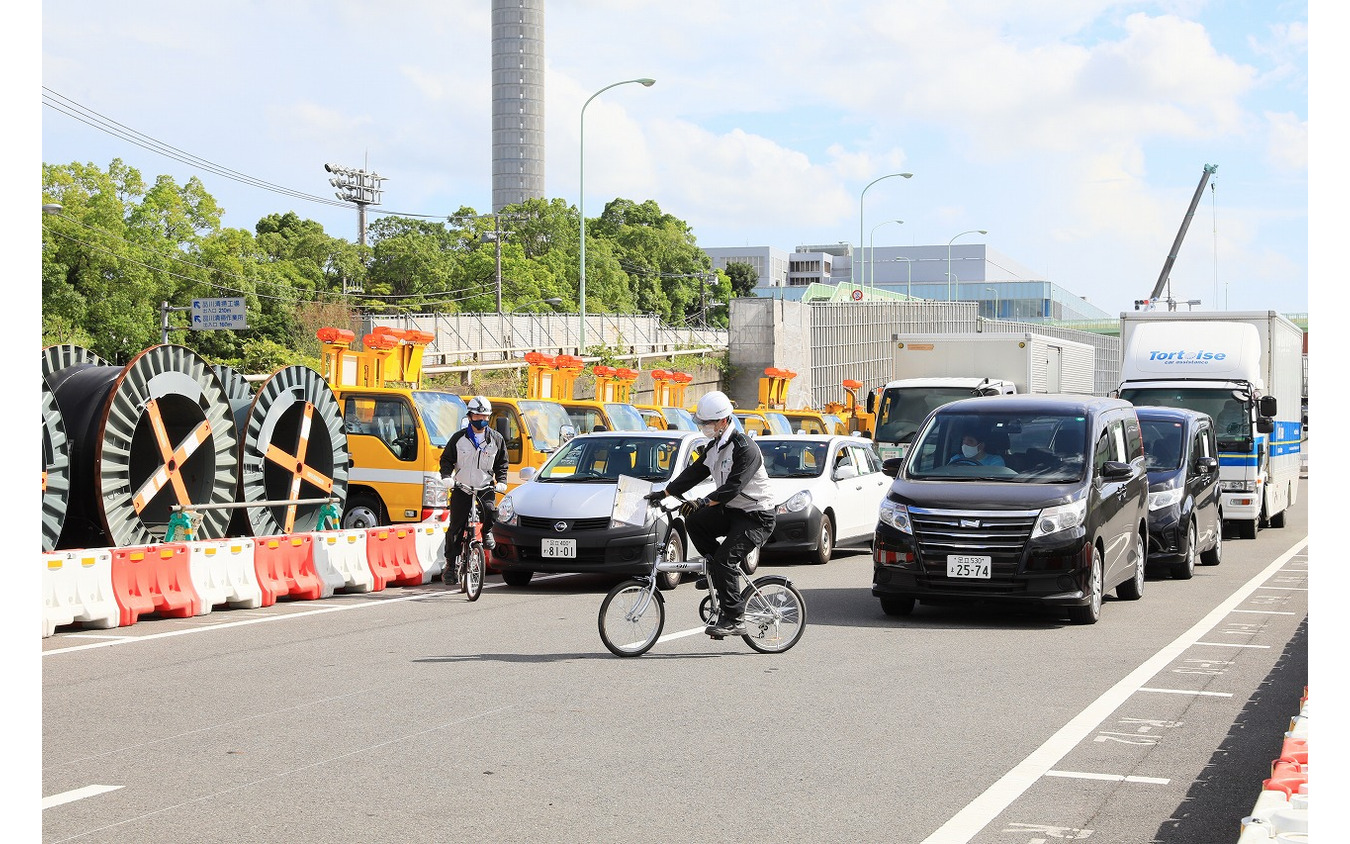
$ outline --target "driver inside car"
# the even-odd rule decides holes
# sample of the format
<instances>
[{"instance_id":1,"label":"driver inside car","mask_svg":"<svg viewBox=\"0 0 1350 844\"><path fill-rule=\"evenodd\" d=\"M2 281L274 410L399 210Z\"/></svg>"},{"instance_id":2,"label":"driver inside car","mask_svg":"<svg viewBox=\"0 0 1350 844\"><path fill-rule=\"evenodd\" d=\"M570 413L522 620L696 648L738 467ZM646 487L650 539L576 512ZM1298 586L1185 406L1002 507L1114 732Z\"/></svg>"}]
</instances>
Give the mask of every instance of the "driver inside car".
<instances>
[{"instance_id":1,"label":"driver inside car","mask_svg":"<svg viewBox=\"0 0 1350 844\"><path fill-rule=\"evenodd\" d=\"M969 465L1006 466L1004 459L999 454L990 454L986 452L986 435L978 431L972 431L965 434L962 439L961 451L953 455L949 460L949 464Z\"/></svg>"}]
</instances>

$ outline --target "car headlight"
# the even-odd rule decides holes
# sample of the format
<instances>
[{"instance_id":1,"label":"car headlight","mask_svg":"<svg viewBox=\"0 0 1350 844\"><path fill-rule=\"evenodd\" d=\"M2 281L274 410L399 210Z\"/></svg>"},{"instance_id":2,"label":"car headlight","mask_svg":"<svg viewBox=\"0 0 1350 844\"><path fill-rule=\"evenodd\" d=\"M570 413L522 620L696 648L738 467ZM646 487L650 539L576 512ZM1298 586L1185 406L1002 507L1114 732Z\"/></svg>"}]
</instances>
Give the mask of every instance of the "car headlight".
<instances>
[{"instance_id":1,"label":"car headlight","mask_svg":"<svg viewBox=\"0 0 1350 844\"><path fill-rule=\"evenodd\" d=\"M906 506L888 499L881 502L878 515L879 521L892 527L903 533L912 535L913 532L908 511Z\"/></svg>"},{"instance_id":2,"label":"car headlight","mask_svg":"<svg viewBox=\"0 0 1350 844\"><path fill-rule=\"evenodd\" d=\"M422 508L444 508L448 506L448 490L441 477L433 474L425 474L424 479Z\"/></svg>"},{"instance_id":3,"label":"car headlight","mask_svg":"<svg viewBox=\"0 0 1350 844\"><path fill-rule=\"evenodd\" d=\"M1149 510L1157 510L1176 505L1181 501L1184 492L1183 488L1178 487L1176 488L1149 492L1148 497L1148 506Z\"/></svg>"},{"instance_id":4,"label":"car headlight","mask_svg":"<svg viewBox=\"0 0 1350 844\"><path fill-rule=\"evenodd\" d=\"M516 514L514 508L514 503L511 496L507 494L497 505L497 515L496 522L500 524L512 525L516 524Z\"/></svg>"},{"instance_id":5,"label":"car headlight","mask_svg":"<svg viewBox=\"0 0 1350 844\"><path fill-rule=\"evenodd\" d=\"M1037 520L1031 535L1032 539L1075 528L1082 525L1085 519L1088 499L1084 498L1077 501L1062 505L1044 508Z\"/></svg>"},{"instance_id":6,"label":"car headlight","mask_svg":"<svg viewBox=\"0 0 1350 844\"><path fill-rule=\"evenodd\" d=\"M1221 481L1219 489L1223 492L1255 492L1255 481L1251 480L1230 480L1228 481Z\"/></svg>"},{"instance_id":7,"label":"car headlight","mask_svg":"<svg viewBox=\"0 0 1350 844\"><path fill-rule=\"evenodd\" d=\"M807 490L801 490L793 495L774 510L777 515L800 512L810 506L812 499L811 493Z\"/></svg>"}]
</instances>

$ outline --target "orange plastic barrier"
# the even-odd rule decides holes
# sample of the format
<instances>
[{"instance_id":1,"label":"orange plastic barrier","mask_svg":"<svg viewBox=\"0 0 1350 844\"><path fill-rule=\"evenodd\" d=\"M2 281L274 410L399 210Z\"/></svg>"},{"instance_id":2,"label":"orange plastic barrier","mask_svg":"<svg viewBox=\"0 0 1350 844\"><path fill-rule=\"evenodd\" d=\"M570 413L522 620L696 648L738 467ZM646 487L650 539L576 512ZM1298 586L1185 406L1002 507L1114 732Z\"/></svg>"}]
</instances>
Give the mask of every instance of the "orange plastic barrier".
<instances>
[{"instance_id":1,"label":"orange plastic barrier","mask_svg":"<svg viewBox=\"0 0 1350 844\"><path fill-rule=\"evenodd\" d=\"M1283 740L1281 755L1275 762L1290 762L1304 765L1308 765L1308 739L1288 737Z\"/></svg>"},{"instance_id":2,"label":"orange plastic barrier","mask_svg":"<svg viewBox=\"0 0 1350 844\"><path fill-rule=\"evenodd\" d=\"M383 527L367 529L367 558L379 590L388 585L421 585L424 581L424 572L419 562L414 530L410 528Z\"/></svg>"},{"instance_id":3,"label":"orange plastic barrier","mask_svg":"<svg viewBox=\"0 0 1350 844\"><path fill-rule=\"evenodd\" d=\"M1299 786L1308 783L1308 774L1302 765L1289 762L1275 762L1272 766L1272 777L1263 781L1263 790L1279 790L1291 796L1299 793Z\"/></svg>"},{"instance_id":4,"label":"orange plastic barrier","mask_svg":"<svg viewBox=\"0 0 1350 844\"><path fill-rule=\"evenodd\" d=\"M313 601L321 597L324 585L315 568L313 560L313 539L309 533L255 538L254 559L256 576L263 593L263 606L272 606L280 597L290 597Z\"/></svg>"},{"instance_id":5,"label":"orange plastic barrier","mask_svg":"<svg viewBox=\"0 0 1350 844\"><path fill-rule=\"evenodd\" d=\"M167 617L182 618L203 614L203 603L193 585L190 570L190 553L186 543L169 543L157 545L124 547L112 549L112 589L120 612L120 626L128 626L135 623L141 615L156 614Z\"/></svg>"}]
</instances>

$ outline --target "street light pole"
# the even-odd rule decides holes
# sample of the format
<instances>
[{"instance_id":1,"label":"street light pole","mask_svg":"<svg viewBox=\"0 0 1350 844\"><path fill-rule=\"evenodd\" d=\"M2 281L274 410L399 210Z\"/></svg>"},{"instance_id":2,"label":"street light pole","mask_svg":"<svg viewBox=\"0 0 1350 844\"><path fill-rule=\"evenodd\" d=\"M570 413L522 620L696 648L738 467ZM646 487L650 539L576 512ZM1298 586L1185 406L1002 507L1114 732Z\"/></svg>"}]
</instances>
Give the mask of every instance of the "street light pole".
<instances>
[{"instance_id":1,"label":"street light pole","mask_svg":"<svg viewBox=\"0 0 1350 844\"><path fill-rule=\"evenodd\" d=\"M864 225L863 224L863 200L868 189L873 185L880 181L895 177L902 177L908 179L912 177L912 173L905 172L889 174L878 178L869 183L863 190L860 195L860 229L858 247L860 254L863 248ZM851 269L851 280L855 279L860 282L865 281L865 278L860 271L855 272L854 267L860 263L855 260Z\"/></svg>"},{"instance_id":2,"label":"street light pole","mask_svg":"<svg viewBox=\"0 0 1350 844\"><path fill-rule=\"evenodd\" d=\"M580 240L579 294L579 312L580 320L578 340L578 356L585 355L586 311L586 269L585 248L586 242L584 204L584 119L586 107L603 92L623 84L637 83L650 88L656 80L648 78L639 78L613 83L597 91L583 104L580 115L579 154L580 161L579 172L579 190Z\"/></svg>"},{"instance_id":3,"label":"street light pole","mask_svg":"<svg viewBox=\"0 0 1350 844\"><path fill-rule=\"evenodd\" d=\"M987 234L987 230L968 230L957 234L950 239L947 245L947 284L948 288L947 295L947 301L954 301L952 297L952 280L953 276L951 270L951 245L954 240L966 234L974 233ZM959 296L959 287L957 292Z\"/></svg>"},{"instance_id":4,"label":"street light pole","mask_svg":"<svg viewBox=\"0 0 1350 844\"><path fill-rule=\"evenodd\" d=\"M873 227L869 235L869 241L868 254L871 259L872 277L872 282L871 286L875 288L875 260L874 245L875 231L882 226L890 223L903 224L903 220L888 220Z\"/></svg>"},{"instance_id":5,"label":"street light pole","mask_svg":"<svg viewBox=\"0 0 1350 844\"><path fill-rule=\"evenodd\" d=\"M904 260L907 264L908 277L907 282L907 299L912 299L912 260L905 256L897 256L897 260Z\"/></svg>"},{"instance_id":6,"label":"street light pole","mask_svg":"<svg viewBox=\"0 0 1350 844\"><path fill-rule=\"evenodd\" d=\"M1000 318L999 311L999 297L998 290L993 287L986 286L984 289L995 293L994 302L993 318L996 319Z\"/></svg>"}]
</instances>

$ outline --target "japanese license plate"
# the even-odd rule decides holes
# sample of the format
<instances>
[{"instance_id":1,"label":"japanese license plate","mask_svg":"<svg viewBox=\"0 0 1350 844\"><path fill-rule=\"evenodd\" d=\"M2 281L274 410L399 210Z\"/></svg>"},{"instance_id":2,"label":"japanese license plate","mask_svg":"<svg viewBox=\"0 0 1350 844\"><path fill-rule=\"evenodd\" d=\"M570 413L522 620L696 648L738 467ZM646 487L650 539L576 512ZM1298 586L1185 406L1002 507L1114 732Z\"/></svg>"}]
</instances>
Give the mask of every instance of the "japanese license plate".
<instances>
[{"instance_id":1,"label":"japanese license plate","mask_svg":"<svg viewBox=\"0 0 1350 844\"><path fill-rule=\"evenodd\" d=\"M541 556L545 558L576 558L576 539L542 539Z\"/></svg>"},{"instance_id":2,"label":"japanese license plate","mask_svg":"<svg viewBox=\"0 0 1350 844\"><path fill-rule=\"evenodd\" d=\"M947 576L951 578L986 579L991 578L992 557L988 556L958 555L948 555L947 560Z\"/></svg>"}]
</instances>

